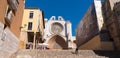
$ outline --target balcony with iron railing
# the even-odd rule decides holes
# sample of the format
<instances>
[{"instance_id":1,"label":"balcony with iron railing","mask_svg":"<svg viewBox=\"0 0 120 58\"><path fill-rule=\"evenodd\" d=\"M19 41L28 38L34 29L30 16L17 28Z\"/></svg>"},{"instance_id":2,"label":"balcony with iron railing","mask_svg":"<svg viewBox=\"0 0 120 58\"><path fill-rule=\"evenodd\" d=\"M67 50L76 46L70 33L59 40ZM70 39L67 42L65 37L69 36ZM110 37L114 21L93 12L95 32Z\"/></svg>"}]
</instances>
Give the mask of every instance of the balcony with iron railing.
<instances>
[{"instance_id":1,"label":"balcony with iron railing","mask_svg":"<svg viewBox=\"0 0 120 58\"><path fill-rule=\"evenodd\" d=\"M12 9L16 11L18 7L18 3L19 5L18 0L7 0L8 2L8 3Z\"/></svg>"}]
</instances>

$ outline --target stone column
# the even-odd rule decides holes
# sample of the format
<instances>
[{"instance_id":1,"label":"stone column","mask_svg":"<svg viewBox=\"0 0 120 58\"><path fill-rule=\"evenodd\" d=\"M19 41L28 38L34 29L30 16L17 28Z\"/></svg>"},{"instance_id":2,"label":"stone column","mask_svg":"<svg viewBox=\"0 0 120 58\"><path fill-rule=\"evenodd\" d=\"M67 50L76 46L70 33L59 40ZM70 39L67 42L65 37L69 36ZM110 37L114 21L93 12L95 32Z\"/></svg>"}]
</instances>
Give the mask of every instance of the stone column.
<instances>
[{"instance_id":1,"label":"stone column","mask_svg":"<svg viewBox=\"0 0 120 58\"><path fill-rule=\"evenodd\" d=\"M35 42L36 44L36 32L34 32L33 44L33 49L35 49L35 44L36 46Z\"/></svg>"}]
</instances>

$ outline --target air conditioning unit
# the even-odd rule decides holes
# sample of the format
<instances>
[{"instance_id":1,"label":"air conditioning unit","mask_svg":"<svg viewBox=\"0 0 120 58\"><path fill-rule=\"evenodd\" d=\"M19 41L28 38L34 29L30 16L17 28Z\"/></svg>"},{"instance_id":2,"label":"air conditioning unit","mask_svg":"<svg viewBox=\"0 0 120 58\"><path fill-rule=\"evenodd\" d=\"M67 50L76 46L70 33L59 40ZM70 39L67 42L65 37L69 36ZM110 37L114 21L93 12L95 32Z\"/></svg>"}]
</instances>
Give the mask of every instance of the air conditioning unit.
<instances>
[{"instance_id":1,"label":"air conditioning unit","mask_svg":"<svg viewBox=\"0 0 120 58\"><path fill-rule=\"evenodd\" d=\"M16 0L8 0L8 2L10 6L13 10L17 10L18 6L18 1Z\"/></svg>"}]
</instances>

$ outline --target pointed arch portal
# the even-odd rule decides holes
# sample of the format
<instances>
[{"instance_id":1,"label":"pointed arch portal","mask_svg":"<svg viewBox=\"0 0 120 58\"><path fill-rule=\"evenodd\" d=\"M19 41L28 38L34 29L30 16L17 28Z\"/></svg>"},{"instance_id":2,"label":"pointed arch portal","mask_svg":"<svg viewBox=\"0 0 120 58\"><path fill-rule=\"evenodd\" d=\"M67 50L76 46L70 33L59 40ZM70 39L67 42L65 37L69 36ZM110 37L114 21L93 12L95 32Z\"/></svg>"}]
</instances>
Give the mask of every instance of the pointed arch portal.
<instances>
[{"instance_id":1,"label":"pointed arch portal","mask_svg":"<svg viewBox=\"0 0 120 58\"><path fill-rule=\"evenodd\" d=\"M48 44L48 48L53 49L67 49L68 48L67 43L64 39L64 38L58 35L56 35L51 38L50 39L48 42L49 46Z\"/></svg>"}]
</instances>

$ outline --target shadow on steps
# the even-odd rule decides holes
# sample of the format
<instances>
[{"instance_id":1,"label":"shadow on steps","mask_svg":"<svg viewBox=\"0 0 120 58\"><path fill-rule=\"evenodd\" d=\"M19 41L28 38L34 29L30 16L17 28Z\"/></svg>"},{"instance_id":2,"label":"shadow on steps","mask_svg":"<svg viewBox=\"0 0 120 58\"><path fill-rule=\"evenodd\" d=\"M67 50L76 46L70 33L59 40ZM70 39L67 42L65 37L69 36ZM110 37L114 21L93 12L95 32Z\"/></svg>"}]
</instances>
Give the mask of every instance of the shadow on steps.
<instances>
[{"instance_id":1,"label":"shadow on steps","mask_svg":"<svg viewBox=\"0 0 120 58\"><path fill-rule=\"evenodd\" d=\"M103 56L111 58L120 58L120 51L104 51L94 50L95 54L100 55L98 56Z\"/></svg>"}]
</instances>

